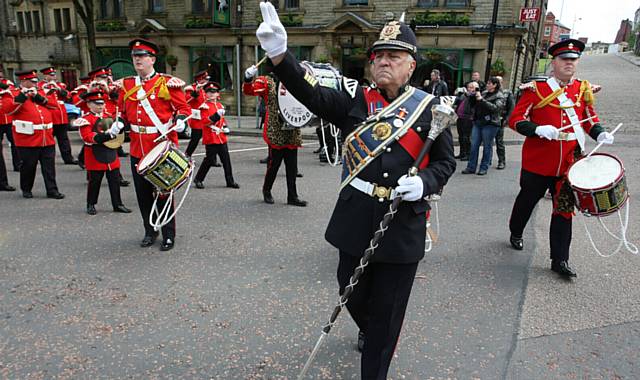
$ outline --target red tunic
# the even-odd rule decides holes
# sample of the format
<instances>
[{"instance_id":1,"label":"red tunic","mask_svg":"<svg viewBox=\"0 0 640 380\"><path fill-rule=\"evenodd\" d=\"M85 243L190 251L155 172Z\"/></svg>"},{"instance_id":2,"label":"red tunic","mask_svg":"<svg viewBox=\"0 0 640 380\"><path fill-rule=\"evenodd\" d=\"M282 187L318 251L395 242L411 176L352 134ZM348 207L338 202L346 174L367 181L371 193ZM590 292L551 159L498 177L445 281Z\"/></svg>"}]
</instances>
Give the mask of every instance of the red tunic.
<instances>
[{"instance_id":1,"label":"red tunic","mask_svg":"<svg viewBox=\"0 0 640 380\"><path fill-rule=\"evenodd\" d=\"M54 125L67 124L68 122L68 118L65 106L65 102L68 95L65 84L57 81L56 84L59 89L47 89L51 86L48 82L40 81L38 84L38 88L42 90L46 95L48 101L47 106L51 109L52 121Z\"/></svg>"},{"instance_id":2,"label":"red tunic","mask_svg":"<svg viewBox=\"0 0 640 380\"><path fill-rule=\"evenodd\" d=\"M203 89L197 87L198 83L195 83L185 88L186 99L187 103L192 110L198 110L200 106L204 103L206 99L206 95ZM190 128L195 129L202 129L203 125L192 117L189 121ZM195 89L197 89L198 95L197 97L192 97L191 92Z\"/></svg>"},{"instance_id":3,"label":"red tunic","mask_svg":"<svg viewBox=\"0 0 640 380\"><path fill-rule=\"evenodd\" d=\"M536 135L531 137L526 137L522 150L522 169L544 176L553 176L558 177L563 176L574 161L574 150L578 145L578 141L547 140ZM509 126L515 130L518 123L524 121L530 121L538 125L552 125L558 128L572 124L564 110L553 106L559 106L559 99L554 99L550 104L537 109L533 109L541 100L553 92L549 85L543 81L536 81L526 86L509 119ZM594 116L592 120L581 123L586 135L594 124L600 122L592 106L586 105L582 99L574 108L579 120ZM580 94L581 81L576 79L564 87L564 92L575 104ZM561 132L573 132L573 127Z\"/></svg>"},{"instance_id":4,"label":"red tunic","mask_svg":"<svg viewBox=\"0 0 640 380\"><path fill-rule=\"evenodd\" d=\"M220 119L215 125L209 120L209 116L214 115L220 109L218 103L214 101L207 101L202 104L207 106L205 107L201 107L202 120L207 122L201 123L203 134L202 140L204 145L219 144L226 144L228 140L226 134L222 132L222 130L224 120Z\"/></svg>"},{"instance_id":5,"label":"red tunic","mask_svg":"<svg viewBox=\"0 0 640 380\"><path fill-rule=\"evenodd\" d=\"M141 158L151 150L158 143L153 141L160 136L154 124L137 97L137 91L125 100L125 94L135 87L135 77L123 78L118 102L120 113L120 117L131 125L130 138L130 153L133 157ZM185 100L185 96L182 90L184 82L177 78L164 74L155 73L150 79L142 83L142 87L145 93L150 92L147 98L160 122L167 125L167 129L173 126L172 120L175 115L190 116L191 110ZM158 96L161 86L156 87L152 92L151 90L159 80L164 80L170 96L169 100L162 99ZM169 139L178 146L177 132L169 132ZM151 132L145 129L149 127L154 128Z\"/></svg>"},{"instance_id":6,"label":"red tunic","mask_svg":"<svg viewBox=\"0 0 640 380\"><path fill-rule=\"evenodd\" d=\"M106 112L101 115L90 113L84 114L72 123L79 128L79 132L85 144L84 154L85 154L84 162L87 170L98 171L114 170L120 168L120 161L118 155L110 164L103 163L97 160L94 155L92 145L96 143L94 138L98 133L95 128L95 124L98 119L112 116Z\"/></svg>"},{"instance_id":7,"label":"red tunic","mask_svg":"<svg viewBox=\"0 0 640 380\"><path fill-rule=\"evenodd\" d=\"M36 104L30 96L23 104L14 102L14 97L20 93L20 89L16 89L8 93L2 94L2 112L5 112L11 116L13 120L13 126L12 131L16 147L40 147L51 146L55 144L52 126L53 126L51 112L47 106ZM16 132L15 121L23 121L33 123L35 127L32 135ZM43 97L46 95L41 91L37 91Z\"/></svg>"},{"instance_id":8,"label":"red tunic","mask_svg":"<svg viewBox=\"0 0 640 380\"><path fill-rule=\"evenodd\" d=\"M0 90L0 125L1 125L11 124L11 116L6 113L7 112L2 111L3 105L2 103L4 98L3 94L10 94L12 90L16 89L15 88L15 85L10 81L6 79L2 79L1 78L0 83L5 84L9 86L10 87L5 90Z\"/></svg>"}]
</instances>

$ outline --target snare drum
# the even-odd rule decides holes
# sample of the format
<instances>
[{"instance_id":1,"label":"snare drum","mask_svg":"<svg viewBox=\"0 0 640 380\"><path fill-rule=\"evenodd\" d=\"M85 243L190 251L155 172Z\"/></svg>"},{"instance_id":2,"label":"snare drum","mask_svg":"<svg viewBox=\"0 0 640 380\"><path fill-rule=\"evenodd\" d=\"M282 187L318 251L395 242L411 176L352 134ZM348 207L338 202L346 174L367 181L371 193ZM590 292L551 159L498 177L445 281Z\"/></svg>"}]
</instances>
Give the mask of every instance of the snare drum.
<instances>
[{"instance_id":1,"label":"snare drum","mask_svg":"<svg viewBox=\"0 0 640 380\"><path fill-rule=\"evenodd\" d=\"M281 116L290 126L298 128L307 126L315 117L309 110L292 95L291 95L280 81L278 89L278 103ZM326 63L317 63L304 61L299 64L317 81L320 86L332 88L337 90L341 90L342 84L342 76L337 69Z\"/></svg>"},{"instance_id":2,"label":"snare drum","mask_svg":"<svg viewBox=\"0 0 640 380\"><path fill-rule=\"evenodd\" d=\"M137 167L138 173L155 186L159 190L163 192L169 192L172 190L176 190L188 181L190 173L193 169L193 165L186 155L176 148L172 142L168 141L163 141L157 145L147 154L141 159Z\"/></svg>"},{"instance_id":3,"label":"snare drum","mask_svg":"<svg viewBox=\"0 0 640 380\"><path fill-rule=\"evenodd\" d=\"M588 216L604 216L613 213L622 207L628 199L628 195L625 176L625 171L622 162L615 156L604 153L596 153L588 157L582 158L574 163L569 169L567 177L575 196L578 209Z\"/></svg>"}]
</instances>

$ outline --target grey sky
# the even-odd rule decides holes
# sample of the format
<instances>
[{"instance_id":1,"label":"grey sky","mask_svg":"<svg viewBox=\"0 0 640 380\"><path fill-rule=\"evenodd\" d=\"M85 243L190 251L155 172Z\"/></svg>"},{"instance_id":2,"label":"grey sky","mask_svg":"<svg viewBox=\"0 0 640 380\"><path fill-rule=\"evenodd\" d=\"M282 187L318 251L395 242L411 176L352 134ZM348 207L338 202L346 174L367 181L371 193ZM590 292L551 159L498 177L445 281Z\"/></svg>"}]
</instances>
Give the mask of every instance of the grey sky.
<instances>
[{"instance_id":1,"label":"grey sky","mask_svg":"<svg viewBox=\"0 0 640 380\"><path fill-rule=\"evenodd\" d=\"M566 26L571 29L575 22L575 29L573 32L572 37L576 38L581 37L588 37L590 42L613 42L622 20L628 18L633 22L635 12L640 6L640 0L610 0L606 1L590 0L549 0L548 5L548 11L553 12L556 17Z\"/></svg>"}]
</instances>

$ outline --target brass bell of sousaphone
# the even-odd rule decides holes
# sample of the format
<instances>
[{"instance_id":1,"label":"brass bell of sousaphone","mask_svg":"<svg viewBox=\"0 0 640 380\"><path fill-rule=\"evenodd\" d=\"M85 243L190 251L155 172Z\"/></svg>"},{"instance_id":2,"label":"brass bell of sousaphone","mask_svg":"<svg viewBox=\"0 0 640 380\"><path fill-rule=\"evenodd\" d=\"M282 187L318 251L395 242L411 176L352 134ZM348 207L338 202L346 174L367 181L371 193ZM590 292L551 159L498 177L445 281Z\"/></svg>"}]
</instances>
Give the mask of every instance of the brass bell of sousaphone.
<instances>
[{"instance_id":1,"label":"brass bell of sousaphone","mask_svg":"<svg viewBox=\"0 0 640 380\"><path fill-rule=\"evenodd\" d=\"M122 130L114 139L104 142L103 145L111 149L117 149L121 147L124 141L124 133ZM101 132L105 132L109 130L114 122L112 118L109 117L100 119L96 123L96 129Z\"/></svg>"}]
</instances>

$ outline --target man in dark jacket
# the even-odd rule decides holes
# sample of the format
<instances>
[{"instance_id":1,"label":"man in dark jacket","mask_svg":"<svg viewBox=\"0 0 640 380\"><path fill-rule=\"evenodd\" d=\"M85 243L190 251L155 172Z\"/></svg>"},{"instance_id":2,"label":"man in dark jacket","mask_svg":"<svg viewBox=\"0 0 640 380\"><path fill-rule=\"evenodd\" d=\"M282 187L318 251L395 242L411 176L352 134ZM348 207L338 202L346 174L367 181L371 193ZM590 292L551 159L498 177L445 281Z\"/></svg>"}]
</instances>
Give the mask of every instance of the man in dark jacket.
<instances>
[{"instance_id":1,"label":"man in dark jacket","mask_svg":"<svg viewBox=\"0 0 640 380\"><path fill-rule=\"evenodd\" d=\"M448 86L446 82L440 78L440 71L437 69L433 69L430 75L430 79L431 79L429 83L424 90L424 91L437 97L442 96L447 96L449 92L448 91Z\"/></svg>"},{"instance_id":2,"label":"man in dark jacket","mask_svg":"<svg viewBox=\"0 0 640 380\"><path fill-rule=\"evenodd\" d=\"M504 131L505 127L508 127L508 120L515 106L515 97L511 91L503 87L503 79L500 75L496 77L500 82L505 100L505 106L502 113L501 125L496 134L495 140L498 159L498 163L496 169L501 170L505 168L506 164L506 151L504 143Z\"/></svg>"},{"instance_id":3,"label":"man in dark jacket","mask_svg":"<svg viewBox=\"0 0 640 380\"><path fill-rule=\"evenodd\" d=\"M292 54L287 52L286 33L271 3L260 2L263 20L256 33L262 47L274 63L274 71L289 91L313 113L339 127L345 137L342 187L325 236L327 240L339 250L338 280L342 293L395 195L404 199L347 303L348 310L361 331L359 346L362 350L361 373L362 379L386 379L389 367L400 332L418 263L424 256L426 229L425 213L430 207L424 197L439 191L456 169L451 132L447 129L436 139L430 152L428 164L415 176L406 175L427 136L432 116L431 106L438 103L438 99L409 85L409 80L416 66L416 37L409 27L402 22L392 21L385 25L378 40L371 46L373 85L364 89L353 79L343 78L342 91L320 86L317 80L302 69ZM375 118L363 124L372 115L387 116L375 123ZM400 132L406 132L398 142L394 137ZM371 154L361 154L364 146Z\"/></svg>"}]
</instances>

